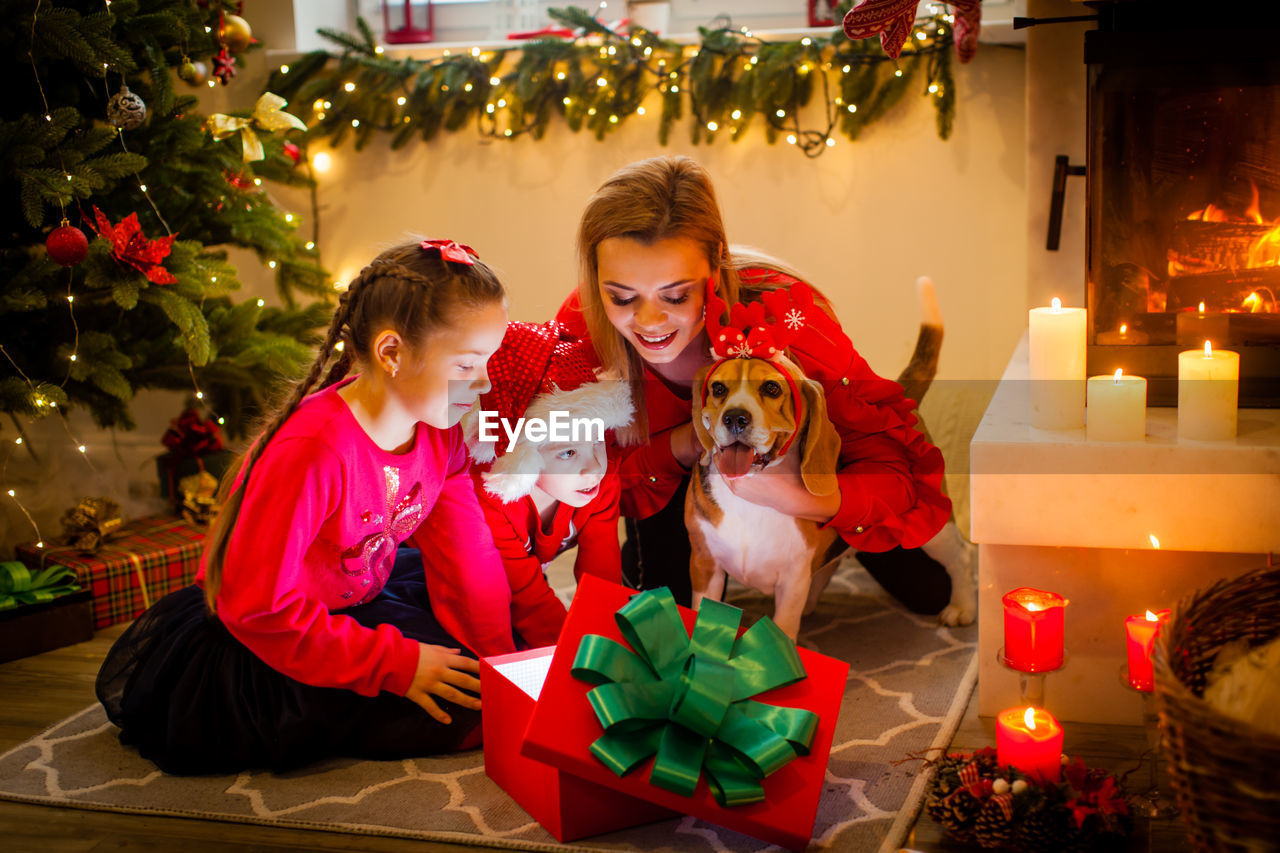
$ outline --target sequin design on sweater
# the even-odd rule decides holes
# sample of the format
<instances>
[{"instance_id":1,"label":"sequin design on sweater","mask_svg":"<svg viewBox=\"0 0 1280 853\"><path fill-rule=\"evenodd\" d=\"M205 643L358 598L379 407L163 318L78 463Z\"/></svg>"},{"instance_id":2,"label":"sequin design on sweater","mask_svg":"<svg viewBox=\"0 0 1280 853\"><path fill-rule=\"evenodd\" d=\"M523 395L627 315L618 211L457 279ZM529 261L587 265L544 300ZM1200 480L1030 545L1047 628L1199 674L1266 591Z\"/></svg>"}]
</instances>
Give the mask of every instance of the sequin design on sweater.
<instances>
[{"instance_id":1,"label":"sequin design on sweater","mask_svg":"<svg viewBox=\"0 0 1280 853\"><path fill-rule=\"evenodd\" d=\"M385 515L377 515L370 511L364 512L361 517L362 522L383 525L382 529L368 535L358 543L345 549L340 556L345 559L360 557L360 568L348 569L344 563L341 570L349 576L361 576L361 585L368 588L357 604L367 603L380 592L392 565L396 547L419 525L423 512L423 504L419 499L422 483L415 483L404 496L400 497L400 471L392 466L384 466L386 504ZM344 598L351 598L354 593L344 593ZM371 579L377 579L377 584L371 584Z\"/></svg>"}]
</instances>

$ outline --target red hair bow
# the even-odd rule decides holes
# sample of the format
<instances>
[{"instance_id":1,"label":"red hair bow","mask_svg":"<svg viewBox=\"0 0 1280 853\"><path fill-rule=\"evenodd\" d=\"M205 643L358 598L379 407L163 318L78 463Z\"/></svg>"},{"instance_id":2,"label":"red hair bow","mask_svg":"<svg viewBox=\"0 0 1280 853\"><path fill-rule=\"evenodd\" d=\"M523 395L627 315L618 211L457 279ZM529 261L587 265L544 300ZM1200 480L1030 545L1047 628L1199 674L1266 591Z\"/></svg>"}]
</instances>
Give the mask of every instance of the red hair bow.
<instances>
[{"instance_id":1,"label":"red hair bow","mask_svg":"<svg viewBox=\"0 0 1280 853\"><path fill-rule=\"evenodd\" d=\"M460 244L452 240L422 240L419 247L424 251L439 250L443 260L470 265L474 264L473 256L478 259L478 253L470 247L464 244Z\"/></svg>"},{"instance_id":2,"label":"red hair bow","mask_svg":"<svg viewBox=\"0 0 1280 853\"><path fill-rule=\"evenodd\" d=\"M706 326L713 352L717 358L753 358L771 359L778 355L797 338L809 321L808 317L814 309L812 290L801 281L787 287L764 292L759 302L735 304L729 311L728 323L721 322L726 306L715 292L713 279L709 279L706 300Z\"/></svg>"}]
</instances>

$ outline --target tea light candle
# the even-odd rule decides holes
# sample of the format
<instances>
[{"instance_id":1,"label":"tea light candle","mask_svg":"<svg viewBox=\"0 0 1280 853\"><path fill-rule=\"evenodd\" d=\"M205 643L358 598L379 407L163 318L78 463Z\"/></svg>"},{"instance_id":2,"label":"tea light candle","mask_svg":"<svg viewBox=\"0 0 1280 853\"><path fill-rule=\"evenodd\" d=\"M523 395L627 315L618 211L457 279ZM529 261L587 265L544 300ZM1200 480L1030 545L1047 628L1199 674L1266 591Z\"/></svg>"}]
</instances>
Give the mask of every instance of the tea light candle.
<instances>
[{"instance_id":1,"label":"tea light candle","mask_svg":"<svg viewBox=\"0 0 1280 853\"><path fill-rule=\"evenodd\" d=\"M1027 707L1007 709L998 714L996 722L997 760L1000 765L1009 765L1030 776L1036 776L1053 784L1061 780L1061 759L1064 735L1061 725L1046 709Z\"/></svg>"},{"instance_id":2,"label":"tea light candle","mask_svg":"<svg viewBox=\"0 0 1280 853\"><path fill-rule=\"evenodd\" d=\"M1148 611L1143 615L1133 615L1126 618L1125 623L1127 642L1128 681L1134 689L1150 693L1153 689L1153 670L1152 653L1156 637L1163 622L1171 613L1167 609L1156 612Z\"/></svg>"},{"instance_id":3,"label":"tea light candle","mask_svg":"<svg viewBox=\"0 0 1280 853\"><path fill-rule=\"evenodd\" d=\"M1204 302L1200 302L1196 311L1187 310L1178 312L1176 316L1176 343L1182 346L1195 346L1205 340L1217 340L1220 344L1229 341L1229 318L1225 313L1206 312Z\"/></svg>"},{"instance_id":4,"label":"tea light candle","mask_svg":"<svg viewBox=\"0 0 1280 853\"><path fill-rule=\"evenodd\" d=\"M1024 672L1045 672L1054 670L1062 666L1064 642L1064 609L1067 602L1060 594L1024 587L1007 592L1002 599L1004 614L1004 659L1009 667Z\"/></svg>"},{"instance_id":5,"label":"tea light candle","mask_svg":"<svg viewBox=\"0 0 1280 853\"><path fill-rule=\"evenodd\" d=\"M1178 433L1180 438L1196 440L1224 440L1234 438L1237 430L1239 355L1235 352L1212 349L1210 341L1205 340L1203 350L1191 350L1178 353Z\"/></svg>"},{"instance_id":6,"label":"tea light candle","mask_svg":"<svg viewBox=\"0 0 1280 853\"><path fill-rule=\"evenodd\" d=\"M1147 380L1143 377L1123 375L1120 368L1111 376L1105 375L1090 377L1087 383L1086 432L1088 440L1101 441L1135 441L1144 439L1146 419Z\"/></svg>"},{"instance_id":7,"label":"tea light candle","mask_svg":"<svg viewBox=\"0 0 1280 853\"><path fill-rule=\"evenodd\" d=\"M1029 312L1029 360L1031 387L1031 424L1037 428L1059 430L1077 429L1084 426L1086 363L1086 310L1082 308L1062 308L1060 299L1054 297L1051 307L1032 308Z\"/></svg>"}]
</instances>

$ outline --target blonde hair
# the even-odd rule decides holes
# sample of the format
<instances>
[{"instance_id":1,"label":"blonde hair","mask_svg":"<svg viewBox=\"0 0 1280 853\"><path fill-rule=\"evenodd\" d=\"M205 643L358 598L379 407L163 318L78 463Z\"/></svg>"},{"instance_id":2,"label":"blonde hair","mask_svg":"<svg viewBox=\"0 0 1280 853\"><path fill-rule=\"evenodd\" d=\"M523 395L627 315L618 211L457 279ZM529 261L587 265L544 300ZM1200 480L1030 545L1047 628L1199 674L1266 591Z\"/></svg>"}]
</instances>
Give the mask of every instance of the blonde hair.
<instances>
[{"instance_id":1,"label":"blonde hair","mask_svg":"<svg viewBox=\"0 0 1280 853\"><path fill-rule=\"evenodd\" d=\"M267 418L261 432L240 463L227 472L222 481L223 506L210 531L206 545L205 598L210 611L215 611L228 542L237 520L254 467L267 445L310 392L331 386L345 377L357 361L369 361L374 337L384 329L394 329L423 358L430 336L462 312L505 299L505 291L493 271L477 259L472 265L444 260L438 251L424 251L416 241L385 250L353 279L341 297L329 329L305 378L295 383L285 403ZM326 374L325 369L341 341L343 347ZM238 475L239 483L231 488Z\"/></svg>"},{"instance_id":2,"label":"blonde hair","mask_svg":"<svg viewBox=\"0 0 1280 853\"><path fill-rule=\"evenodd\" d=\"M579 285L578 292L583 317L597 355L605 369L613 371L630 385L636 416L631 427L618 431L619 440L625 444L642 443L648 439L643 360L631 344L613 327L606 314L599 282L597 247L605 240L621 236L648 245L671 238L687 238L702 248L713 276L718 272L716 294L730 306L741 300L754 301L760 293L784 284L768 276L743 282L738 270L761 267L802 281L805 277L782 262L754 248L729 245L711 177L701 165L688 157L667 155L634 162L611 175L587 203L578 230Z\"/></svg>"}]
</instances>

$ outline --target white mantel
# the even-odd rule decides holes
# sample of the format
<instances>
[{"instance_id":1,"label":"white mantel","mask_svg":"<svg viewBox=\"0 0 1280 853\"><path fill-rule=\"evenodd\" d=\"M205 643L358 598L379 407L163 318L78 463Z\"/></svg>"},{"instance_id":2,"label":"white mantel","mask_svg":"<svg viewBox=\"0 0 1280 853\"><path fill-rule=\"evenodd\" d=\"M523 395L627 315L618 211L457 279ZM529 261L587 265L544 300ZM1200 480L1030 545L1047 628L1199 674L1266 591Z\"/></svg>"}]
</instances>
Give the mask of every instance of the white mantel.
<instances>
[{"instance_id":1,"label":"white mantel","mask_svg":"<svg viewBox=\"0 0 1280 853\"><path fill-rule=\"evenodd\" d=\"M1018 702L1018 677L997 664L996 655L1003 641L1002 594L1021 585L1051 590L1068 597L1066 638L1067 668L1047 677L1046 706L1059 718L1085 722L1138 723L1141 703L1119 680L1125 654L1124 616L1173 605L1177 599L1217 578L1237 575L1266 562L1268 553L1280 552L1280 410L1240 410L1238 438L1228 442L1203 443L1179 441L1175 408L1148 408L1146 439L1137 443L1089 442L1083 429L1055 433L1030 427L1026 337L1014 354L971 444L971 532L980 549L979 600L980 633L979 713L989 716Z\"/></svg>"}]
</instances>

